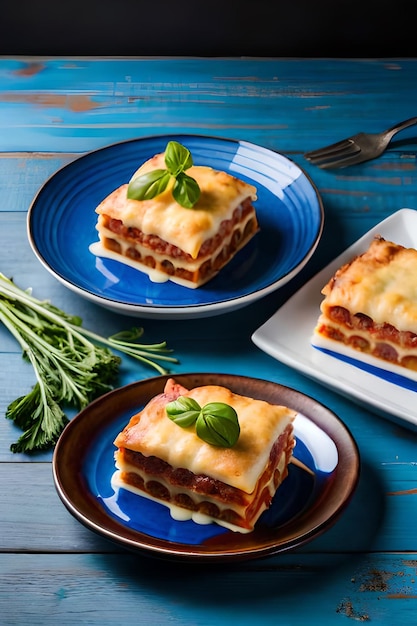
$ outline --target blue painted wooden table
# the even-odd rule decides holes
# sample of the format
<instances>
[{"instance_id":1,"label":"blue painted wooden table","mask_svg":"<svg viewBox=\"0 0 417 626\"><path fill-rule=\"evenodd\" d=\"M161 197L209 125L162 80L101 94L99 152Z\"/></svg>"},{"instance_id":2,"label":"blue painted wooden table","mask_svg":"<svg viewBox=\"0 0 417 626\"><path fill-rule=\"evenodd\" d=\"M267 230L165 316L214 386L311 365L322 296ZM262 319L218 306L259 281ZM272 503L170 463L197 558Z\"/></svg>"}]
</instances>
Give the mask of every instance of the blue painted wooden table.
<instances>
[{"instance_id":1,"label":"blue painted wooden table","mask_svg":"<svg viewBox=\"0 0 417 626\"><path fill-rule=\"evenodd\" d=\"M263 353L251 342L251 335L309 278L371 227L403 206L417 209L416 130L410 129L378 160L341 171L321 171L307 164L302 153L362 130L377 131L416 114L417 90L417 60L385 59L352 60L141 58L92 59L82 58L1 58L0 69L0 271L38 296L82 317L85 326L110 335L132 321L89 302L63 286L40 265L30 248L26 233L26 213L35 194L48 177L82 153L126 139L166 133L195 133L247 140L283 153L305 169L321 193L325 211L325 228L317 251L298 277L282 289L241 310L210 318L187 320L142 320L147 342L166 340L179 360L173 373L197 371L250 375L288 385L315 398L336 413L350 429L360 449L362 468L358 488L342 517L329 531L297 550L261 560L211 567L167 564L127 552L80 525L62 505L53 486L50 451L34 456L11 453L10 446L20 433L4 415L8 404L35 384L32 369L23 361L18 344L3 326L0 330L0 552L0 623L5 624L189 624L195 626L229 624L334 625L360 621L383 625L417 624L417 435L411 428L379 416ZM124 359L119 385L155 375L146 366Z\"/></svg>"}]
</instances>

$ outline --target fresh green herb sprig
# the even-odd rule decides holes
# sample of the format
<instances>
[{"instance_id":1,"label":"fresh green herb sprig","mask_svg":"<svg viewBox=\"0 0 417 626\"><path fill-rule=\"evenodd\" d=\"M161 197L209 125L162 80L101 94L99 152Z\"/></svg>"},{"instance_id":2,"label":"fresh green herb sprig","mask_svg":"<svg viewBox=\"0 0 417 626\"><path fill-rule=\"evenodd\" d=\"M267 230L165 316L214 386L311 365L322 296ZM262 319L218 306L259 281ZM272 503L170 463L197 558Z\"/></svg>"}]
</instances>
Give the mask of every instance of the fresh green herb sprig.
<instances>
[{"instance_id":1,"label":"fresh green herb sprig","mask_svg":"<svg viewBox=\"0 0 417 626\"><path fill-rule=\"evenodd\" d=\"M214 446L229 448L235 446L240 434L240 427L237 414L234 408L225 403L219 402L212 402L200 407L199 403L193 398L180 395L177 399L167 404L166 411L169 418L182 428L187 428L191 426L195 423L196 427L196 434L204 441Z\"/></svg>"},{"instance_id":2,"label":"fresh green herb sprig","mask_svg":"<svg viewBox=\"0 0 417 626\"><path fill-rule=\"evenodd\" d=\"M166 342L149 345L136 343L144 331L139 327L106 338L83 328L81 318L68 314L46 301L41 301L33 297L30 290L25 291L16 286L14 282L0 272L0 321L11 333L21 346L24 359L30 362L35 372L36 382L31 392L11 402L6 411L6 417L14 422L24 433L11 447L12 452L29 452L48 449L54 445L68 420L62 406L84 408L93 399L110 390L118 375L121 358L113 353L112 348L152 367L164 375L168 371L153 359L175 363L177 359L167 355Z\"/></svg>"},{"instance_id":3,"label":"fresh green herb sprig","mask_svg":"<svg viewBox=\"0 0 417 626\"><path fill-rule=\"evenodd\" d=\"M165 158L166 169L156 169L139 176L131 181L128 186L127 195L128 199L141 200L146 200L151 199L165 191L169 184L174 181L172 192L173 196L177 203L186 208L192 208L196 203L200 196L200 189L196 180L184 172L193 165L193 161L190 151L180 143L171 140L167 145L165 151Z\"/></svg>"}]
</instances>

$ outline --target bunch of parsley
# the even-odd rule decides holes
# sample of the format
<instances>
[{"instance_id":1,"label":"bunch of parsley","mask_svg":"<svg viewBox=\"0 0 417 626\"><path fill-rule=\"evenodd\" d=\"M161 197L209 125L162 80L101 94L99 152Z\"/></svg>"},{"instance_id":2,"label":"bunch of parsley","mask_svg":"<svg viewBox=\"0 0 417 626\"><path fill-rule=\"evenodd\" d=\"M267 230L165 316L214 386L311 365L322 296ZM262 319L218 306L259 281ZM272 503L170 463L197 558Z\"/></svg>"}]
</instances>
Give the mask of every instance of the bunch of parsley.
<instances>
[{"instance_id":1,"label":"bunch of parsley","mask_svg":"<svg viewBox=\"0 0 417 626\"><path fill-rule=\"evenodd\" d=\"M24 432L11 447L12 452L29 452L48 449L54 446L68 420L63 410L64 406L82 409L93 399L110 390L118 375L121 358L113 353L113 349L137 359L154 368L163 375L168 371L153 360L177 362L175 358L167 356L166 342L150 345L140 344L136 342L143 333L143 328L136 328L105 338L83 328L81 318L68 314L46 301L41 301L33 297L30 290L25 291L16 286L14 282L0 272L0 321L12 334L21 346L23 358L32 364L37 382L29 393L11 402L6 411L6 417L10 419Z\"/></svg>"}]
</instances>

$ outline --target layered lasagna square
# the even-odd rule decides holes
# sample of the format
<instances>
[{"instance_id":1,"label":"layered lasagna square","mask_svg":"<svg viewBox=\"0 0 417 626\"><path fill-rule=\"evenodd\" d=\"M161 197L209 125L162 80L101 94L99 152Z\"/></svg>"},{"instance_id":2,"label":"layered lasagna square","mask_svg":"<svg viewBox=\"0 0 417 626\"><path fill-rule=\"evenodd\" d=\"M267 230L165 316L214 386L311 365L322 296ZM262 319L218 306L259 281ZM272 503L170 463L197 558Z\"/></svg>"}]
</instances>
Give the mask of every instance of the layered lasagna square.
<instances>
[{"instance_id":1,"label":"layered lasagna square","mask_svg":"<svg viewBox=\"0 0 417 626\"><path fill-rule=\"evenodd\" d=\"M340 268L323 288L322 292L325 297L321 304L321 313L314 332L313 343L320 346L325 346L322 341L329 340L393 364L413 371L417 370L417 251L412 248L407 248L377 236L373 240L365 252Z\"/></svg>"},{"instance_id":2,"label":"layered lasagna square","mask_svg":"<svg viewBox=\"0 0 417 626\"><path fill-rule=\"evenodd\" d=\"M139 413L134 416L115 440L115 462L118 469L115 484L155 500L167 506L175 519L190 519L202 523L215 522L232 530L244 533L252 531L262 512L269 507L276 491L286 477L294 445L293 426L295 412L288 408L237 394L224 387L215 385L202 386L189 390L169 378L163 392L152 399ZM209 444L197 436L194 427L182 428L167 416L166 405L181 396L194 399L201 406L214 402L224 403L234 408L238 417L240 428L239 438L233 447L224 448Z\"/></svg>"},{"instance_id":3,"label":"layered lasagna square","mask_svg":"<svg viewBox=\"0 0 417 626\"><path fill-rule=\"evenodd\" d=\"M191 288L199 287L211 279L249 242L259 229L254 204L257 188L225 172L215 170L209 167L192 165L186 173L198 183L201 192L198 200L192 209L185 208L176 202L169 187L153 198L142 200L128 199L127 194L128 184L123 184L103 200L96 209L98 215L97 228L99 236L99 246L93 245L92 250L99 255L115 258L144 272L155 282L172 281ZM164 152L145 162L134 175L132 179L152 171L164 168Z\"/></svg>"}]
</instances>

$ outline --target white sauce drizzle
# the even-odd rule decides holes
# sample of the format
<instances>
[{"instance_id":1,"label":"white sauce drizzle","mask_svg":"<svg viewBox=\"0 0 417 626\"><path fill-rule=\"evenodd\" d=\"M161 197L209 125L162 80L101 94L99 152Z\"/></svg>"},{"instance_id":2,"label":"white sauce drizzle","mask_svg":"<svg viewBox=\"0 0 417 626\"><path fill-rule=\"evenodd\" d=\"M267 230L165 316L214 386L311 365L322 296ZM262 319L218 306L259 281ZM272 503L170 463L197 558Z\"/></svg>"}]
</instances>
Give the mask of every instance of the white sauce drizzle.
<instances>
[{"instance_id":1,"label":"white sauce drizzle","mask_svg":"<svg viewBox=\"0 0 417 626\"><path fill-rule=\"evenodd\" d=\"M105 258L119 262L143 273L147 275L152 282L157 283L164 283L170 281L185 287L193 289L198 286L190 281L186 281L176 277L170 276L163 272L156 270L118 253L112 251L105 248L100 241L92 243L89 247L89 251L95 256Z\"/></svg>"},{"instance_id":2,"label":"white sauce drizzle","mask_svg":"<svg viewBox=\"0 0 417 626\"><path fill-rule=\"evenodd\" d=\"M99 241L93 243L89 246L89 250L93 255L106 258L120 262L148 275L148 276L152 282L159 283L167 282L169 278L167 274L138 263L122 255L107 249Z\"/></svg>"}]
</instances>

